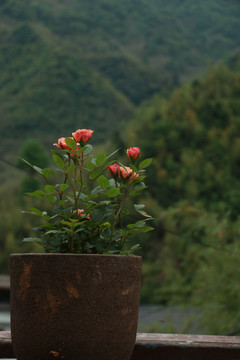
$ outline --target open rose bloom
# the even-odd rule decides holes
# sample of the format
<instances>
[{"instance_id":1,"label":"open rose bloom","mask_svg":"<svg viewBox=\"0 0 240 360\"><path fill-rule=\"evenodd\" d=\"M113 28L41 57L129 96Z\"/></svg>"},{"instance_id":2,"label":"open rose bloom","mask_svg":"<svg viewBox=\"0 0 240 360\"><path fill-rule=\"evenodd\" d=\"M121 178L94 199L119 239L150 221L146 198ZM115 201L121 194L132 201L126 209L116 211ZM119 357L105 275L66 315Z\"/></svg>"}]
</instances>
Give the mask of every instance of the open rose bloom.
<instances>
[{"instance_id":1,"label":"open rose bloom","mask_svg":"<svg viewBox=\"0 0 240 360\"><path fill-rule=\"evenodd\" d=\"M145 168L150 165L152 159L145 159L139 163L140 147L131 147L126 150L125 159L120 159L124 164L114 158L116 151L109 155L101 154L97 156L93 155L93 146L89 143L95 131L88 129L78 129L69 137L62 137L55 143L56 149L51 151L55 165L54 169L40 169L33 165L30 165L45 178L45 183L41 189L27 194L50 202L49 210L32 208L31 212L35 215L40 216L45 223L36 228L39 237L29 238L24 241L36 241L42 245L47 252L102 254L131 254L138 248L139 244L129 247L128 238L142 232L153 230L147 223L153 219L143 209L144 205L135 203L132 210L136 215L141 216L140 220L136 218L136 223L128 224L127 214L129 213L129 200L138 195L146 188L144 183L145 175ZM48 182L53 175L57 185L53 185L53 181ZM131 200L130 204L134 204Z\"/></svg>"},{"instance_id":2,"label":"open rose bloom","mask_svg":"<svg viewBox=\"0 0 240 360\"><path fill-rule=\"evenodd\" d=\"M93 132L93 130L81 129L79 129L72 133L73 137L77 143L81 143L83 144L87 143L92 136Z\"/></svg>"}]
</instances>

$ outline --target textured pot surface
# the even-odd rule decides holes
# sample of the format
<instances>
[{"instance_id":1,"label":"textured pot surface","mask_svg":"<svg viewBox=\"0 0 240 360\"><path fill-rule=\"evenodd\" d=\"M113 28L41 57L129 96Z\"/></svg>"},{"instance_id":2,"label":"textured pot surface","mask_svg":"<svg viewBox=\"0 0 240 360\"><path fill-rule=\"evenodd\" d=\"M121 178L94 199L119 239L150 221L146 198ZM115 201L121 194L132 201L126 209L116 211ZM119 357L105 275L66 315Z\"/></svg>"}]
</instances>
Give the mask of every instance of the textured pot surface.
<instances>
[{"instance_id":1,"label":"textured pot surface","mask_svg":"<svg viewBox=\"0 0 240 360\"><path fill-rule=\"evenodd\" d=\"M11 327L14 351L18 360L41 360L54 359L77 360L129 360L134 347L137 327L141 272L141 257L135 256L100 255L60 254L13 254L11 258Z\"/></svg>"}]
</instances>

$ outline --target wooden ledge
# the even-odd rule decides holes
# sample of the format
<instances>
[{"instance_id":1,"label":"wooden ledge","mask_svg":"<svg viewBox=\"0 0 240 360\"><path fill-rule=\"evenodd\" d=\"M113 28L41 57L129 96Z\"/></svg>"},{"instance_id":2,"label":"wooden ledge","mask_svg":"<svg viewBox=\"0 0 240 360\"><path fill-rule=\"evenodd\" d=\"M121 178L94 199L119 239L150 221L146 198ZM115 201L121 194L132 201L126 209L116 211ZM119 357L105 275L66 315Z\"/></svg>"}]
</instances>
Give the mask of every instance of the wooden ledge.
<instances>
[{"instance_id":1,"label":"wooden ledge","mask_svg":"<svg viewBox=\"0 0 240 360\"><path fill-rule=\"evenodd\" d=\"M193 335L154 334L144 333L139 333L137 336L135 348L131 360L204 360L240 360L240 337ZM6 331L4 332L0 332L0 359L14 360L14 356L12 348L11 333Z\"/></svg>"},{"instance_id":2,"label":"wooden ledge","mask_svg":"<svg viewBox=\"0 0 240 360\"><path fill-rule=\"evenodd\" d=\"M137 336L136 345L148 346L152 347L161 346L165 346L168 344L172 346L179 347L208 348L236 349L240 349L240 337L227 336L193 335L167 334L160 334L142 333L138 333Z\"/></svg>"}]
</instances>

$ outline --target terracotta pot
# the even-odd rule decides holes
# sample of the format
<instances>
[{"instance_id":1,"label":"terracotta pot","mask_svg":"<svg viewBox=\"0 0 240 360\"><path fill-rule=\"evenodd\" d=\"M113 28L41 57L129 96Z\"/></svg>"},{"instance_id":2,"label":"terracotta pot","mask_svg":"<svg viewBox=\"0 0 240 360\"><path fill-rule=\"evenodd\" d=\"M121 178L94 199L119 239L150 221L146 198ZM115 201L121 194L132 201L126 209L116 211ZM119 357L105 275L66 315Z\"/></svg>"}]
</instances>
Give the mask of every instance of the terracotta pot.
<instances>
[{"instance_id":1,"label":"terracotta pot","mask_svg":"<svg viewBox=\"0 0 240 360\"><path fill-rule=\"evenodd\" d=\"M11 327L14 352L18 360L41 360L54 359L77 360L129 360L134 347L137 327L141 271L141 257L135 256L64 254L13 254L11 258Z\"/></svg>"}]
</instances>

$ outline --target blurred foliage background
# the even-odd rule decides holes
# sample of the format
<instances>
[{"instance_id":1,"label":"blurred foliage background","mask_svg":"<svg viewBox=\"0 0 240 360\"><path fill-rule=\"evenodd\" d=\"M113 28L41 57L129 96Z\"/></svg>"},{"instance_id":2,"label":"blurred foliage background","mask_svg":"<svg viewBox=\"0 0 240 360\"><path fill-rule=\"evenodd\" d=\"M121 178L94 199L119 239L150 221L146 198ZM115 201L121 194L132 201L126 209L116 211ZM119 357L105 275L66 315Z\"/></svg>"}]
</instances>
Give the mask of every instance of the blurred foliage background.
<instances>
[{"instance_id":1,"label":"blurred foliage background","mask_svg":"<svg viewBox=\"0 0 240 360\"><path fill-rule=\"evenodd\" d=\"M8 273L10 252L41 251L37 246L23 245L21 238L31 236L31 228L37 221L20 210L29 207L32 201L23 194L38 188L40 180L16 159L21 156L41 167L52 166L47 152L60 136L68 136L78 128L89 128L95 131L95 142L99 149L126 148L130 146L140 146L144 157L154 157L154 162L148 172L148 193L144 199L149 211L155 218L156 231L145 235L141 239L143 262L142 304L185 305L201 309L201 322L208 334L226 334L240 330L240 292L239 275L240 241L240 35L239 0L209 0L195 1L191 0L123 0L116 2L109 0L21 0L1 0L0 5L0 176L0 273Z\"/></svg>"}]
</instances>

